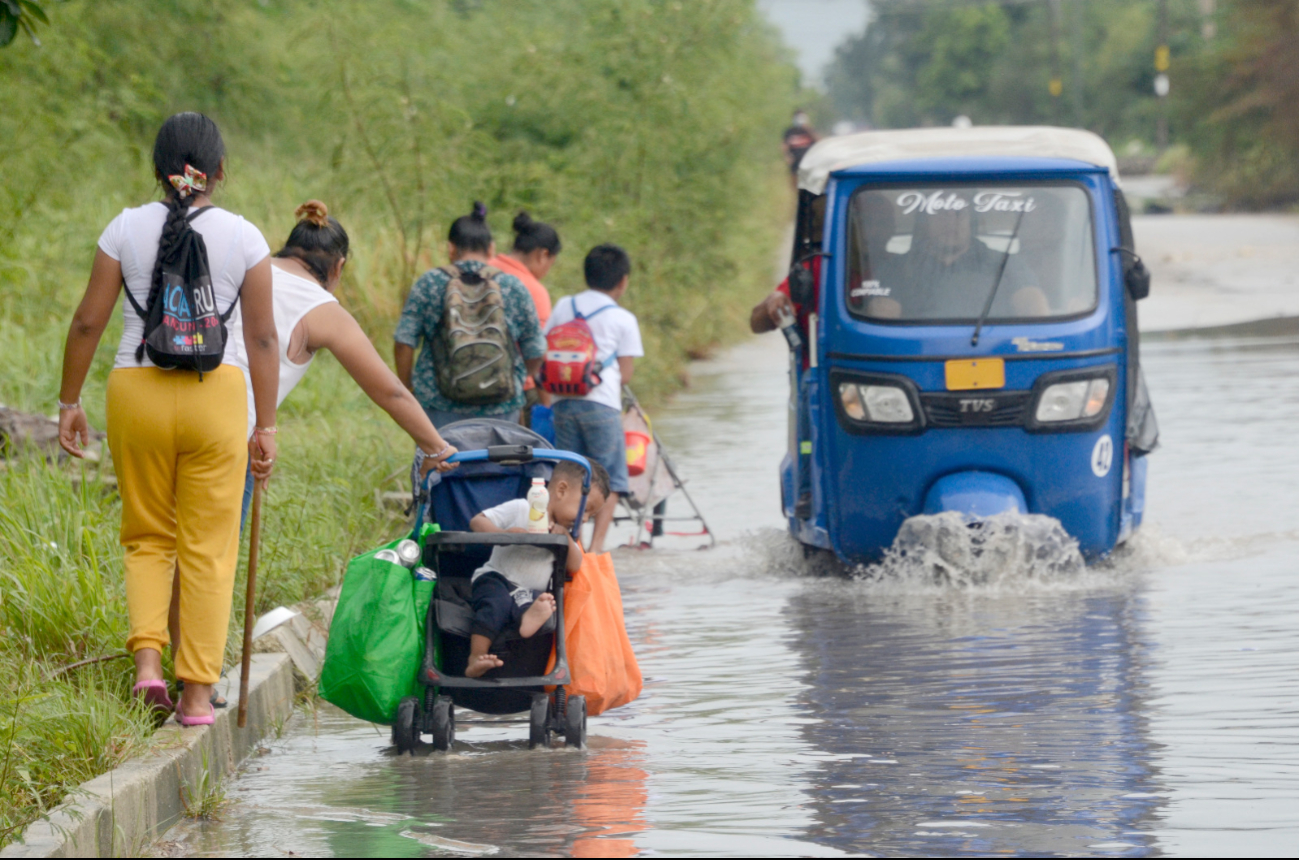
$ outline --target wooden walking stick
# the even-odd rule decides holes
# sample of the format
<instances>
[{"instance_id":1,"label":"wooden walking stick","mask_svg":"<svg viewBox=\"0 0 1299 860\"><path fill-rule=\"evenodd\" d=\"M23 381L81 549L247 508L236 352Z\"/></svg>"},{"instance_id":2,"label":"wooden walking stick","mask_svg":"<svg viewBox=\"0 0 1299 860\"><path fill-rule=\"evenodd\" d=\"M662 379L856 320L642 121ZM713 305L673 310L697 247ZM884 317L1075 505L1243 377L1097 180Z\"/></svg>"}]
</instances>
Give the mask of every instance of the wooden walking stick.
<instances>
[{"instance_id":1,"label":"wooden walking stick","mask_svg":"<svg viewBox=\"0 0 1299 860\"><path fill-rule=\"evenodd\" d=\"M247 705L251 656L252 652L252 635L255 621L254 604L260 535L261 508L263 489L261 482L257 481L254 485L254 492L252 501L246 594L244 632L241 662L240 683L237 723L238 727L245 728L247 721Z\"/></svg>"}]
</instances>

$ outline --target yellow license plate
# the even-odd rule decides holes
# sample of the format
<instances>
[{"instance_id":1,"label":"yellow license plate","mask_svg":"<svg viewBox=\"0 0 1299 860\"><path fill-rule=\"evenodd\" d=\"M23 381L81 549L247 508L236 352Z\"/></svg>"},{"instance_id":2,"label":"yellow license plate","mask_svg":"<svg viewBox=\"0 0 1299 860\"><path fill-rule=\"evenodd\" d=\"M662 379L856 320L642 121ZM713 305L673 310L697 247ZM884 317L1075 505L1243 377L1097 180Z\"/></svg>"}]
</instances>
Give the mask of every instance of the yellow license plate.
<instances>
[{"instance_id":1,"label":"yellow license plate","mask_svg":"<svg viewBox=\"0 0 1299 860\"><path fill-rule=\"evenodd\" d=\"M1005 386L1004 360L999 358L973 359L950 360L945 363L946 390L957 391L984 389L999 389Z\"/></svg>"}]
</instances>

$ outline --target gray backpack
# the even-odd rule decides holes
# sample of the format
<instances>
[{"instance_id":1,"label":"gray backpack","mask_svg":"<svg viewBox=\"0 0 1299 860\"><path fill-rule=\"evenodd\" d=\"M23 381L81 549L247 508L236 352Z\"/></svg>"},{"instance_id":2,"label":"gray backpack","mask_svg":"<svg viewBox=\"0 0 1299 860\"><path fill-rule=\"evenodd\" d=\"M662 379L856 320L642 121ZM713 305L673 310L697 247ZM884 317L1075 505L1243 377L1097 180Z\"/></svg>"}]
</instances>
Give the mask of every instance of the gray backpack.
<instances>
[{"instance_id":1,"label":"gray backpack","mask_svg":"<svg viewBox=\"0 0 1299 860\"><path fill-rule=\"evenodd\" d=\"M516 348L508 326L502 292L496 279L502 272L486 266L476 273L462 270L455 265L441 269L451 278L445 288L444 309L437 334L432 341L438 387L446 398L457 403L484 405L502 403L518 393L514 367Z\"/></svg>"}]
</instances>

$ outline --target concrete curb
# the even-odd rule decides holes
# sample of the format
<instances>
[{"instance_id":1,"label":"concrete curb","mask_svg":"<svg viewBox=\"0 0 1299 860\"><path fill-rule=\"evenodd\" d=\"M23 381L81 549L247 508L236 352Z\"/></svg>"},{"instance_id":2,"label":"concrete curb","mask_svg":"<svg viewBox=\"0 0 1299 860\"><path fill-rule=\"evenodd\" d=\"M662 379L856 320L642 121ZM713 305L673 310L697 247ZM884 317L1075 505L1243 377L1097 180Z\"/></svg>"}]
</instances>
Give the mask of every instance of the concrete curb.
<instances>
[{"instance_id":1,"label":"concrete curb","mask_svg":"<svg viewBox=\"0 0 1299 860\"><path fill-rule=\"evenodd\" d=\"M247 728L237 728L238 670L231 671L222 691L231 706L219 711L214 726L184 729L171 720L155 733L151 750L82 785L47 818L29 825L20 840L0 850L0 858L137 856L180 818L186 808L181 788L192 793L206 770L210 780L221 781L255 748L257 743L293 714L295 690L293 663L286 653L262 653L252 655Z\"/></svg>"}]
</instances>

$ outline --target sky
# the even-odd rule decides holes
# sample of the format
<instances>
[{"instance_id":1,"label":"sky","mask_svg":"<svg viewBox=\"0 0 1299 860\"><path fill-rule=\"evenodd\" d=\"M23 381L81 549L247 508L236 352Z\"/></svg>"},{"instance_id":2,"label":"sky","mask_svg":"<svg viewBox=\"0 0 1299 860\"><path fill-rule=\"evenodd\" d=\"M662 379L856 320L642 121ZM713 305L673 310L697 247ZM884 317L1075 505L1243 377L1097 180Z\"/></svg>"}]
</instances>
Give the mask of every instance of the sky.
<instances>
[{"instance_id":1,"label":"sky","mask_svg":"<svg viewBox=\"0 0 1299 860\"><path fill-rule=\"evenodd\" d=\"M787 44L795 50L805 85L824 89L823 79L825 67L833 57L835 47L849 37L863 32L868 18L868 0L758 0L758 6L780 30Z\"/></svg>"}]
</instances>

